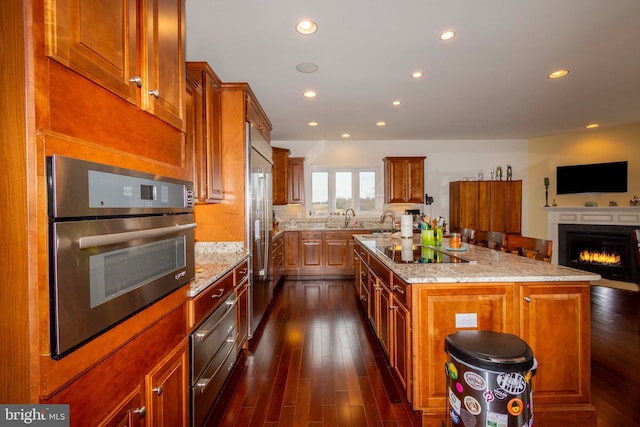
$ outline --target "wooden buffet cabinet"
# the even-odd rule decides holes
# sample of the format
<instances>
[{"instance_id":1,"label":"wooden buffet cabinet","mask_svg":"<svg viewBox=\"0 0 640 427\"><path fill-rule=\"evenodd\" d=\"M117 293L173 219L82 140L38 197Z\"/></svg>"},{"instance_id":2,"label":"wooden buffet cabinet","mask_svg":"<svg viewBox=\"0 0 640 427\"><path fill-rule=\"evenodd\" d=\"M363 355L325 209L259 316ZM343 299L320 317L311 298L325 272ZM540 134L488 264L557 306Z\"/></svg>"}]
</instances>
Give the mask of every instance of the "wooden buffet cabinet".
<instances>
[{"instance_id":1,"label":"wooden buffet cabinet","mask_svg":"<svg viewBox=\"0 0 640 427\"><path fill-rule=\"evenodd\" d=\"M450 183L450 208L449 215L451 228L464 228L520 234L522 217L522 181L456 181Z\"/></svg>"},{"instance_id":2,"label":"wooden buffet cabinet","mask_svg":"<svg viewBox=\"0 0 640 427\"><path fill-rule=\"evenodd\" d=\"M462 328L456 325L456 313L473 313L477 319L476 329L486 329L518 335L532 347L538 366L533 382L533 392L536 426L596 426L595 408L590 403L590 287L589 281L544 282L446 283L407 283L396 274L360 243L356 242L354 250L355 266L354 286L363 308L397 377L414 409L422 412L423 426L440 427L445 417L447 380L442 370L448 357L444 350L444 338Z\"/></svg>"}]
</instances>

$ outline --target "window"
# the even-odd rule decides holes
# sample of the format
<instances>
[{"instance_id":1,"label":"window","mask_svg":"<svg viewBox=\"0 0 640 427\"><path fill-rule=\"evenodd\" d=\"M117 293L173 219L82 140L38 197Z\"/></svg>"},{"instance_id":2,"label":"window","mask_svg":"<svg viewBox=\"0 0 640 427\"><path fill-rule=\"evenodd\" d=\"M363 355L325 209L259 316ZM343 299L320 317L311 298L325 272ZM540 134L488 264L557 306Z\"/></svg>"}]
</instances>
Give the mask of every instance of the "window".
<instances>
[{"instance_id":1,"label":"window","mask_svg":"<svg viewBox=\"0 0 640 427\"><path fill-rule=\"evenodd\" d=\"M311 172L311 196L312 203L311 210L316 214L340 213L351 207L355 212L375 212L379 210L376 191L377 174L375 170L340 170L330 169Z\"/></svg>"}]
</instances>

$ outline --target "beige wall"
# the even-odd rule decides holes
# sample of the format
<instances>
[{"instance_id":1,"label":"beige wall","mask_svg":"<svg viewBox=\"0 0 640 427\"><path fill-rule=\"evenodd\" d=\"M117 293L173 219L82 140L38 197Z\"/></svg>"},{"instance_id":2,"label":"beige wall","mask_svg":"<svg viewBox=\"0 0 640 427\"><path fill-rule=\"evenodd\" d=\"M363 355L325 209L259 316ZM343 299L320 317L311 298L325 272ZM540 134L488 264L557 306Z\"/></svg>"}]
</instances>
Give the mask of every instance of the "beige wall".
<instances>
[{"instance_id":1,"label":"beige wall","mask_svg":"<svg viewBox=\"0 0 640 427\"><path fill-rule=\"evenodd\" d=\"M546 218L544 177L549 177L549 206L554 198L558 206L583 206L586 201L595 201L600 206L608 206L609 201L615 200L619 206L628 206L631 198L635 195L640 196L640 123L612 128L591 130L578 133L531 139L528 144L528 172L529 184L523 198L528 198L528 235L544 238L547 234L547 222ZM628 193L581 194L565 195L556 195L556 166L617 161L629 160Z\"/></svg>"}]
</instances>

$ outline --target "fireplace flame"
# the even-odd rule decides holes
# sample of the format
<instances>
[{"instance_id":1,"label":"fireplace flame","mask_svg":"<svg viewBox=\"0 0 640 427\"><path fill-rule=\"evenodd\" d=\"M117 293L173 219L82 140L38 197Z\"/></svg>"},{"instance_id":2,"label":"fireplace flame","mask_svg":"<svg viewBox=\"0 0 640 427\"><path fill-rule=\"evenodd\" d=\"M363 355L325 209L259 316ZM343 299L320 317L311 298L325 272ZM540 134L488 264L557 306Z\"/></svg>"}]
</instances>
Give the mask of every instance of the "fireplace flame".
<instances>
[{"instance_id":1,"label":"fireplace flame","mask_svg":"<svg viewBox=\"0 0 640 427\"><path fill-rule=\"evenodd\" d=\"M619 254L614 253L602 252L590 251L586 249L581 251L579 257L579 261L585 263L607 265L616 265L621 263L621 258Z\"/></svg>"}]
</instances>

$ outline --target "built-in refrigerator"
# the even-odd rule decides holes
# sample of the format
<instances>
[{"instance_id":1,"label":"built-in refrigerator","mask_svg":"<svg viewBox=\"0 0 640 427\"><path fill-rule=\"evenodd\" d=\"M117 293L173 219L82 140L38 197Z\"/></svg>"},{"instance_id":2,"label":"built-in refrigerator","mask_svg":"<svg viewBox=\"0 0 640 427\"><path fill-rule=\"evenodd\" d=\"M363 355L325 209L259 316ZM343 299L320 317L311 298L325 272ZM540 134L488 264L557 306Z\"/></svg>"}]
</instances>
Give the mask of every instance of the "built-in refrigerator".
<instances>
[{"instance_id":1,"label":"built-in refrigerator","mask_svg":"<svg viewBox=\"0 0 640 427\"><path fill-rule=\"evenodd\" d=\"M255 333L271 301L273 292L271 279L271 232L273 227L272 214L272 189L273 169L272 150L270 145L253 125L248 122L246 134L249 140L247 144L248 149L247 188L247 224L248 222L246 241L247 247L251 249L251 268L249 294L251 303L249 316L250 338Z\"/></svg>"}]
</instances>

